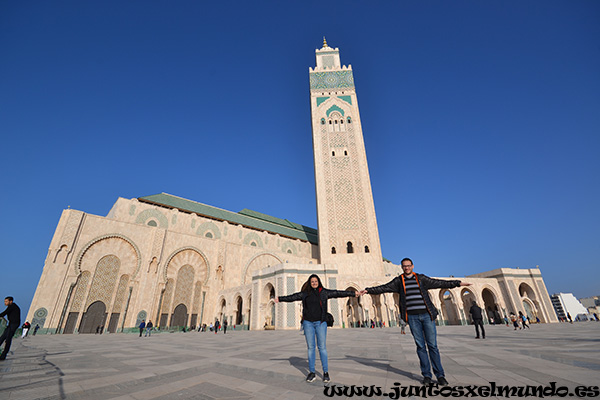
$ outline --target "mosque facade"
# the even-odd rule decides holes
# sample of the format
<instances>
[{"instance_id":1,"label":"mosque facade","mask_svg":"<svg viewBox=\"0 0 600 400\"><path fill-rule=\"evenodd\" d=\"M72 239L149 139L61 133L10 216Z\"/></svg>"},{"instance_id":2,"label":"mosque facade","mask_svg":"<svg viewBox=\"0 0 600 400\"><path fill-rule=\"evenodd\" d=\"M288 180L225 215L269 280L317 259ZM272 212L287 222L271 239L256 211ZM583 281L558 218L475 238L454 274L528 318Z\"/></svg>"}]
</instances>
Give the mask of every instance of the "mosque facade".
<instances>
[{"instance_id":1,"label":"mosque facade","mask_svg":"<svg viewBox=\"0 0 600 400\"><path fill-rule=\"evenodd\" d=\"M329 47L325 41L323 47L316 50L316 66L309 69L318 230L247 209L236 213L164 193L131 199L119 198L105 217L70 209L63 211L49 248L40 280L27 319L47 333L95 333L99 328L112 333L134 329L143 320L152 321L155 326L171 330L208 324L217 318L235 329L296 329L300 327L301 303L275 303L273 297L297 292L310 274L317 273L327 288L342 290L357 290L387 282L402 272L398 266L384 259L382 255L352 68L341 64L339 50ZM466 324L469 320L468 310L473 300L485 309L487 322L499 322L510 313L521 311L533 321L558 322L539 268L527 269L502 268L465 277L473 286L430 291L433 302L440 311L437 324ZM354 327L371 320L390 326L398 326L398 298L396 293L330 300L329 307L337 327Z\"/></svg>"}]
</instances>

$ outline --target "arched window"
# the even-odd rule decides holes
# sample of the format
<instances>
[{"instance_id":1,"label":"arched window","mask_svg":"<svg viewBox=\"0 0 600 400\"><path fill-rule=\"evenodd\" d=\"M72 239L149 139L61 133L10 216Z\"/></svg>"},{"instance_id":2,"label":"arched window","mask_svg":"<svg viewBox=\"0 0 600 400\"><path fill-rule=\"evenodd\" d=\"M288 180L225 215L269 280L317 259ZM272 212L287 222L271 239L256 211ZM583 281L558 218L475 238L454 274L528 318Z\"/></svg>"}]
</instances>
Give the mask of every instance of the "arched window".
<instances>
[{"instance_id":1,"label":"arched window","mask_svg":"<svg viewBox=\"0 0 600 400\"><path fill-rule=\"evenodd\" d=\"M347 242L347 253L349 253L349 254L354 252L352 242Z\"/></svg>"},{"instance_id":2,"label":"arched window","mask_svg":"<svg viewBox=\"0 0 600 400\"><path fill-rule=\"evenodd\" d=\"M153 220L149 220L151 221L148 221L147 225L150 226L156 227L157 226L157 222Z\"/></svg>"},{"instance_id":3,"label":"arched window","mask_svg":"<svg viewBox=\"0 0 600 400\"><path fill-rule=\"evenodd\" d=\"M363 249L365 249L365 253L369 253L370 251L368 246L364 246L366 247Z\"/></svg>"},{"instance_id":4,"label":"arched window","mask_svg":"<svg viewBox=\"0 0 600 400\"><path fill-rule=\"evenodd\" d=\"M336 250L335 247L332 247L331 250L331 254L336 254Z\"/></svg>"},{"instance_id":5,"label":"arched window","mask_svg":"<svg viewBox=\"0 0 600 400\"><path fill-rule=\"evenodd\" d=\"M340 124L343 124L345 122L342 120L340 120Z\"/></svg>"},{"instance_id":6,"label":"arched window","mask_svg":"<svg viewBox=\"0 0 600 400\"><path fill-rule=\"evenodd\" d=\"M329 122L330 126L332 123L331 119Z\"/></svg>"},{"instance_id":7,"label":"arched window","mask_svg":"<svg viewBox=\"0 0 600 400\"><path fill-rule=\"evenodd\" d=\"M325 120L323 117L321 120L321 124L324 125L325 125Z\"/></svg>"},{"instance_id":8,"label":"arched window","mask_svg":"<svg viewBox=\"0 0 600 400\"><path fill-rule=\"evenodd\" d=\"M344 154L345 157L346 155L347 157L348 153L345 149Z\"/></svg>"},{"instance_id":9,"label":"arched window","mask_svg":"<svg viewBox=\"0 0 600 400\"><path fill-rule=\"evenodd\" d=\"M347 117L347 122L349 125L352 121L350 117Z\"/></svg>"},{"instance_id":10,"label":"arched window","mask_svg":"<svg viewBox=\"0 0 600 400\"><path fill-rule=\"evenodd\" d=\"M335 151L332 151L332 156L335 156Z\"/></svg>"},{"instance_id":11,"label":"arched window","mask_svg":"<svg viewBox=\"0 0 600 400\"><path fill-rule=\"evenodd\" d=\"M213 238L213 234L210 232L206 232L205 237L209 238Z\"/></svg>"}]
</instances>

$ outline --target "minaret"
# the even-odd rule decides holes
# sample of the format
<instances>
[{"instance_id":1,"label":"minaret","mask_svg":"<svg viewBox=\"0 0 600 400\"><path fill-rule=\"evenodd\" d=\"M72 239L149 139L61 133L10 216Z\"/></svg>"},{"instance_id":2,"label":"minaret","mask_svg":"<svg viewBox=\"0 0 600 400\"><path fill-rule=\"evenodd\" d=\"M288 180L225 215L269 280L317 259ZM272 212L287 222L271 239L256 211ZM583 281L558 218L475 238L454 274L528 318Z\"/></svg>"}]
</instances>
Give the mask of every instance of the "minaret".
<instances>
[{"instance_id":1,"label":"minaret","mask_svg":"<svg viewBox=\"0 0 600 400\"><path fill-rule=\"evenodd\" d=\"M351 66L341 66L339 49L329 47L324 37L322 49L316 49L316 68L309 68L314 158L319 236L320 264L336 264L341 273L363 276L383 276L383 264L376 218L358 105Z\"/></svg>"}]
</instances>

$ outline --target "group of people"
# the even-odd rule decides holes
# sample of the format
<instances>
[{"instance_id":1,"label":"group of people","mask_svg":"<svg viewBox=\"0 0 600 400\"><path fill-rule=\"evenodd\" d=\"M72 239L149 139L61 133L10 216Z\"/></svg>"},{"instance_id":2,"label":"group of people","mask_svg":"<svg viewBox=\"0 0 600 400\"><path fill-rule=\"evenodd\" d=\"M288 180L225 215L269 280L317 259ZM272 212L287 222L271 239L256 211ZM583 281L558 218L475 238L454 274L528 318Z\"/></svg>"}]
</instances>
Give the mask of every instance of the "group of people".
<instances>
[{"instance_id":1,"label":"group of people","mask_svg":"<svg viewBox=\"0 0 600 400\"><path fill-rule=\"evenodd\" d=\"M274 302L287 302L302 301L303 308L302 315L302 324L308 351L309 372L306 378L306 382L312 382L316 380L315 364L316 358L316 348L318 348L323 372L323 382L328 383L331 379L329 373L326 342L328 311L327 300L331 298L356 297L367 294L398 293L400 301L401 319L407 322L409 326L416 345L424 386L432 383L434 374L438 384L444 386L448 385L442 365L439 350L437 344L436 320L438 313L429 296L428 289L447 289L471 284L457 280L442 280L431 278L423 274L413 273L414 267L411 258L404 258L401 262L403 273L386 284L357 291L344 291L332 290L324 288L318 275L314 274L309 277L302 287L300 292L285 296L275 297Z\"/></svg>"},{"instance_id":2,"label":"group of people","mask_svg":"<svg viewBox=\"0 0 600 400\"><path fill-rule=\"evenodd\" d=\"M139 326L138 325L139 331L139 337L141 337L145 330L144 338L145 337L150 337L153 328L153 324L151 320L150 320L146 323L144 319L142 319L142 320Z\"/></svg>"}]
</instances>

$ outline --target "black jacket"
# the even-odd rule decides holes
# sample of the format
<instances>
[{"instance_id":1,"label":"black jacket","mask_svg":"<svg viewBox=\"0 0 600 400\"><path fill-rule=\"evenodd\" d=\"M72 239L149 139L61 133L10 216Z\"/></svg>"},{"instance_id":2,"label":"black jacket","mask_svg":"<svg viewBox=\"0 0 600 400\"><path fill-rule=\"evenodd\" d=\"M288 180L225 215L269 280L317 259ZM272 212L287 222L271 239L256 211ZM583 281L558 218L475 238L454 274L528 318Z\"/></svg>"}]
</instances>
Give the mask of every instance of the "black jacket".
<instances>
[{"instance_id":1,"label":"black jacket","mask_svg":"<svg viewBox=\"0 0 600 400\"><path fill-rule=\"evenodd\" d=\"M415 273L416 279L422 296L428 311L432 320L436 319L438 315L438 311L433 304L429 296L428 291L430 289L443 288L452 288L460 286L461 280L443 280L431 278L425 275ZM400 302L400 313L404 321L408 321L408 318L406 308L406 293L402 274L387 283L376 287L366 288L367 292L370 294L377 294L395 292L399 294Z\"/></svg>"},{"instance_id":2,"label":"black jacket","mask_svg":"<svg viewBox=\"0 0 600 400\"><path fill-rule=\"evenodd\" d=\"M0 318L5 316L5 314L8 318L8 320L10 325L20 325L20 309L14 302L7 306L6 310L1 313L0 314Z\"/></svg>"},{"instance_id":3,"label":"black jacket","mask_svg":"<svg viewBox=\"0 0 600 400\"><path fill-rule=\"evenodd\" d=\"M356 296L354 291L345 291L331 290L322 288L319 294L320 295L321 309L321 321L326 321L326 317L328 310L328 306L327 301L329 298L352 297ZM306 304L306 299L310 293L309 291L302 291L286 296L278 296L280 302L292 302L301 300L303 304L303 319L307 309Z\"/></svg>"},{"instance_id":4,"label":"black jacket","mask_svg":"<svg viewBox=\"0 0 600 400\"><path fill-rule=\"evenodd\" d=\"M474 320L479 320L483 319L482 316L482 310L479 306L475 305L472 305L469 312Z\"/></svg>"}]
</instances>

